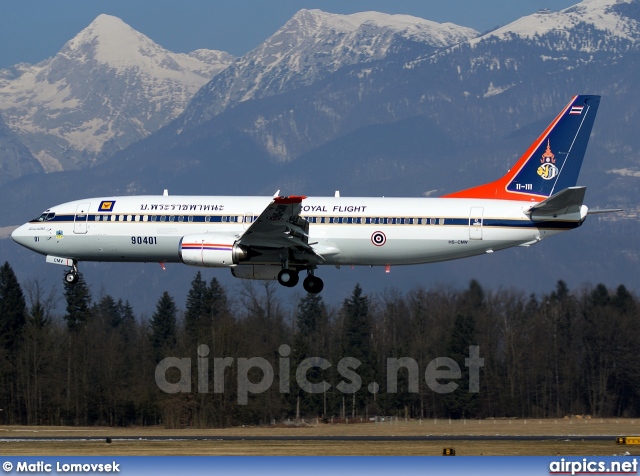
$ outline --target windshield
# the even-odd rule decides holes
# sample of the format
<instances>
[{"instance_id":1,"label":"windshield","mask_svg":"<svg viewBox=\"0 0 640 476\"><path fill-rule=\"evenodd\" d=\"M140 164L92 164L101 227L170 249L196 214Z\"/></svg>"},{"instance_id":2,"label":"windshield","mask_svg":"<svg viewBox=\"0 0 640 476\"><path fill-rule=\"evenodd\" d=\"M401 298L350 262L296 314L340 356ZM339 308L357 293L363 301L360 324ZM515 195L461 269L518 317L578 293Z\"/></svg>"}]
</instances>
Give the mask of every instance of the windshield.
<instances>
[{"instance_id":1,"label":"windshield","mask_svg":"<svg viewBox=\"0 0 640 476\"><path fill-rule=\"evenodd\" d=\"M48 221L52 220L55 216L55 213L46 211L39 216L30 221L35 222L41 222Z\"/></svg>"}]
</instances>

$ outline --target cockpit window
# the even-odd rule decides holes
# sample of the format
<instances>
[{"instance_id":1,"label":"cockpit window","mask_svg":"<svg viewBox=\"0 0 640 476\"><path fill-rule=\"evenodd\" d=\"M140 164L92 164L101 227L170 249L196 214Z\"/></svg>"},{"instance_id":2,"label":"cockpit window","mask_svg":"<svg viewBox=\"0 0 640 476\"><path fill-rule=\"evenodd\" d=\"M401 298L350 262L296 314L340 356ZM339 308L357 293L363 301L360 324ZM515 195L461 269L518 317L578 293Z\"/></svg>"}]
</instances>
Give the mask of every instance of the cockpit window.
<instances>
[{"instance_id":1,"label":"cockpit window","mask_svg":"<svg viewBox=\"0 0 640 476\"><path fill-rule=\"evenodd\" d=\"M36 218L31 221L34 222L43 222L52 220L55 216L55 213L51 212L45 212Z\"/></svg>"}]
</instances>

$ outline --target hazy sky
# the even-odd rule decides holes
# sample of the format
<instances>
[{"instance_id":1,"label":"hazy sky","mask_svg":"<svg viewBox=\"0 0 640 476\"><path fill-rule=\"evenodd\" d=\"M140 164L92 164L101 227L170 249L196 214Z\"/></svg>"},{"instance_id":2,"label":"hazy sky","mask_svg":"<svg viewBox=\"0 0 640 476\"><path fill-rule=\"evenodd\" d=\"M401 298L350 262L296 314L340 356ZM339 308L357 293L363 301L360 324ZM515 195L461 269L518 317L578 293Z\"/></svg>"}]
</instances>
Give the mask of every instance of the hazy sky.
<instances>
[{"instance_id":1,"label":"hazy sky","mask_svg":"<svg viewBox=\"0 0 640 476\"><path fill-rule=\"evenodd\" d=\"M278 29L298 10L315 8L334 13L351 13L370 10L392 13L408 14L439 22L450 22L473 28L481 32L505 24L543 8L558 10L576 4L577 0L296 0L106 0L0 0L0 69L21 62L35 63L54 55L70 39L89 24L98 14L105 13L116 16L164 47L175 52L186 52L201 48L224 50L238 57L254 48Z\"/></svg>"}]
</instances>

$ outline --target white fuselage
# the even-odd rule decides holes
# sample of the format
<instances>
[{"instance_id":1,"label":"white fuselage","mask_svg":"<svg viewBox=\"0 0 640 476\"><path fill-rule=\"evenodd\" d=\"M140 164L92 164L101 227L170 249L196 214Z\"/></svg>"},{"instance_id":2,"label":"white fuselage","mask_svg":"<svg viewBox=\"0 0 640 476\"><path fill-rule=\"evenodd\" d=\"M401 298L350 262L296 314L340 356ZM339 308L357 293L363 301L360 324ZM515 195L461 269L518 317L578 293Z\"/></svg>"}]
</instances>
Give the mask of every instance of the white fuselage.
<instances>
[{"instance_id":1,"label":"white fuselage","mask_svg":"<svg viewBox=\"0 0 640 476\"><path fill-rule=\"evenodd\" d=\"M534 223L526 213L533 203L523 201L452 198L373 198L312 197L303 199L301 216L309 221L308 243L323 259L322 265L403 265L425 263L454 259L491 252L514 246L532 244L554 234L580 226L586 215L586 209L576 217L560 217ZM29 222L15 230L12 236L17 242L41 254L81 261L163 262L180 262L179 245L182 236L203 233L240 236L272 201L272 197L198 196L131 196L94 198L65 203L48 209L50 219ZM250 260L249 264L271 264L279 262L277 258L267 254ZM102 203L115 202L113 210L96 211Z\"/></svg>"}]
</instances>

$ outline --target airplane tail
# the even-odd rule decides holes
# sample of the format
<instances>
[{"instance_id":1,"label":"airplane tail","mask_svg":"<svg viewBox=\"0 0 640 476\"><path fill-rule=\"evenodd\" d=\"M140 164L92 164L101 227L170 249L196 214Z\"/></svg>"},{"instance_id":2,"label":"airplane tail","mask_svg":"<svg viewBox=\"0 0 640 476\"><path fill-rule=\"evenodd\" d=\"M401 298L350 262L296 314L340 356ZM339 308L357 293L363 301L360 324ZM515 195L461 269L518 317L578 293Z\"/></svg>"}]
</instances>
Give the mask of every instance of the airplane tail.
<instances>
[{"instance_id":1,"label":"airplane tail","mask_svg":"<svg viewBox=\"0 0 640 476\"><path fill-rule=\"evenodd\" d=\"M513 200L527 200L539 202L567 188L575 186L599 104L600 96L588 95L576 95L565 107L508 172L498 180L479 186L445 195L446 198L483 198Z\"/></svg>"}]
</instances>

